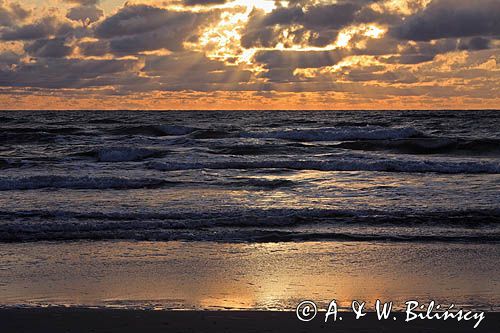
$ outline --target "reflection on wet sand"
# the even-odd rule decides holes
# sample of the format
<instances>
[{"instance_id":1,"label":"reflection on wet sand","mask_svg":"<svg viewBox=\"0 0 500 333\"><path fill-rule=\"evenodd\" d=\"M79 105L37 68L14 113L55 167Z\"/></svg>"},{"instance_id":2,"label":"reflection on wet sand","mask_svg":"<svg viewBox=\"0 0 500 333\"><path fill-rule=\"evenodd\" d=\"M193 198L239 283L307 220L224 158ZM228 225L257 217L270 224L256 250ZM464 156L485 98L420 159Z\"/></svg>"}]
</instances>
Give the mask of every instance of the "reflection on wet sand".
<instances>
[{"instance_id":1,"label":"reflection on wet sand","mask_svg":"<svg viewBox=\"0 0 500 333\"><path fill-rule=\"evenodd\" d=\"M342 307L347 307L353 299L367 301L372 308L376 299L395 301L395 307L401 309L407 299L432 300L474 308L493 309L500 304L500 270L497 265L500 253L497 245L459 244L448 244L445 250L440 244L415 244L363 243L331 243L326 242L247 244L160 242L75 242L67 243L0 244L0 250L4 255L0 267L0 304L61 304L103 306L189 309L267 309L290 310L302 299L313 299L323 306L332 299L337 299Z\"/></svg>"}]
</instances>

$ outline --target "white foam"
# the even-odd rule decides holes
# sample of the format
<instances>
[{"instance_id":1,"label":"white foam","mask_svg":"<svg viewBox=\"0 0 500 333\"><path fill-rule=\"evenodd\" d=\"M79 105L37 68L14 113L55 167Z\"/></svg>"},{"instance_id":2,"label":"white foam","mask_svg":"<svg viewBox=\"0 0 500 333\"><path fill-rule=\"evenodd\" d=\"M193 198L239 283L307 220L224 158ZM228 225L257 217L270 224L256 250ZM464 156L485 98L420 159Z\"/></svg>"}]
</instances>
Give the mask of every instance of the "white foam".
<instances>
[{"instance_id":1,"label":"white foam","mask_svg":"<svg viewBox=\"0 0 500 333\"><path fill-rule=\"evenodd\" d=\"M389 128L370 126L364 127L342 127L299 129L293 129L277 131L245 132L241 134L242 137L255 138L272 138L299 141L331 141L354 140L381 140L406 138L418 136L422 136L423 133L411 127L393 128Z\"/></svg>"}]
</instances>

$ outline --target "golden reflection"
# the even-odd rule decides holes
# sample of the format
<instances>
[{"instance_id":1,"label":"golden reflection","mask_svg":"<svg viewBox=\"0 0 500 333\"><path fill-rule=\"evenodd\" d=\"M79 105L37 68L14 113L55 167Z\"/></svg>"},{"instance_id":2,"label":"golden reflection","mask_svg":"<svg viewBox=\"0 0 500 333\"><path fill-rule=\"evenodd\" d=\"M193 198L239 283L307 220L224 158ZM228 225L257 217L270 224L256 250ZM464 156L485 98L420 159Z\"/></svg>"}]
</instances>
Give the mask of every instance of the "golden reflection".
<instances>
[{"instance_id":1,"label":"golden reflection","mask_svg":"<svg viewBox=\"0 0 500 333\"><path fill-rule=\"evenodd\" d=\"M494 246L453 244L444 250L440 244L420 244L409 247L405 244L330 242L247 244L132 242L80 242L61 244L15 244L1 245L8 269L0 271L0 276L7 284L1 294L2 304L11 304L29 299L35 302L48 301L58 304L75 304L125 306L154 306L160 308L248 309L253 308L291 310L302 299L313 299L322 306L335 298L344 308L353 300L367 301L372 304L377 299L390 300L402 306L408 297L422 300L433 297L464 304L470 294L481 295L488 299L498 300L499 286L491 276L498 276ZM478 262L477 257L486 258Z\"/></svg>"}]
</instances>

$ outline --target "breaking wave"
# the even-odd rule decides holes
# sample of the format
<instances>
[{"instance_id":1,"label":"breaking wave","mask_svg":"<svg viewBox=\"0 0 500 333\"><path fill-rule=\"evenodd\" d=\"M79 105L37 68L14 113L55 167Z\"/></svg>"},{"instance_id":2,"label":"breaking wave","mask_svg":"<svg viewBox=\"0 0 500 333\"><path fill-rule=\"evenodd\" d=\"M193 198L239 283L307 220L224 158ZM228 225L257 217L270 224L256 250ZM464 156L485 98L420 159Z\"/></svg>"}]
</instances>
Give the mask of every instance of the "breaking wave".
<instances>
[{"instance_id":1,"label":"breaking wave","mask_svg":"<svg viewBox=\"0 0 500 333\"><path fill-rule=\"evenodd\" d=\"M253 138L270 138L297 141L333 141L356 140L381 140L407 138L424 136L423 133L411 127L395 128L388 128L372 126L365 127L338 127L322 128L300 129L273 131L249 132L244 132L240 134L242 137Z\"/></svg>"},{"instance_id":2,"label":"breaking wave","mask_svg":"<svg viewBox=\"0 0 500 333\"><path fill-rule=\"evenodd\" d=\"M304 170L333 171L375 171L386 172L419 173L468 174L495 174L500 173L500 162L486 161L453 161L423 160L408 160L386 159L340 158L336 160L294 160L241 161L209 162L163 162L155 161L148 164L150 168L162 171L168 171L198 169L281 169Z\"/></svg>"},{"instance_id":3,"label":"breaking wave","mask_svg":"<svg viewBox=\"0 0 500 333\"><path fill-rule=\"evenodd\" d=\"M139 240L169 240L239 242L275 242L324 240L325 241L374 241L397 242L465 242L469 243L500 242L500 234L492 229L500 223L500 211L454 211L404 215L387 215L382 212L364 212L306 209L250 210L245 211L209 212L175 212L155 213L136 212L130 213L112 212L32 211L0 211L0 216L4 222L0 224L0 242L77 240L84 239L99 240L116 239ZM433 226L473 228L465 232L433 232ZM314 226L316 231L302 231L296 228L305 225ZM410 228L426 226L426 233L418 232L411 232ZM329 225L336 226L336 231L321 228ZM404 228L383 229L388 225ZM348 229L354 224L358 227L353 230ZM477 232L479 229L487 232Z\"/></svg>"}]
</instances>

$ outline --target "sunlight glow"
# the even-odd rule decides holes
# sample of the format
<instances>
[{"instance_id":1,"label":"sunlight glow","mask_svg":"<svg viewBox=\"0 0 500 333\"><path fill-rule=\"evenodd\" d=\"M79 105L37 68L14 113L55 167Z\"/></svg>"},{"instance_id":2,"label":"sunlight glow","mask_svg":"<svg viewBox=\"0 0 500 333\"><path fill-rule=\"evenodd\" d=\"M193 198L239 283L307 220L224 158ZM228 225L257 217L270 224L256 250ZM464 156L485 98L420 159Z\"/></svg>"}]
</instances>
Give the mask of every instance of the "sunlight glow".
<instances>
[{"instance_id":1,"label":"sunlight glow","mask_svg":"<svg viewBox=\"0 0 500 333\"><path fill-rule=\"evenodd\" d=\"M276 8L276 5L274 0L238 0L236 1L231 3L232 8L233 7L240 6L245 7L250 11L254 8L262 9L263 10L267 13L271 12L272 10Z\"/></svg>"},{"instance_id":2,"label":"sunlight glow","mask_svg":"<svg viewBox=\"0 0 500 333\"><path fill-rule=\"evenodd\" d=\"M377 26L372 24L367 25L363 24L361 25L348 27L340 31L336 41L334 45L337 48L341 48L349 46L352 39L356 36L362 36L377 39L382 37L385 33L386 29Z\"/></svg>"}]
</instances>

